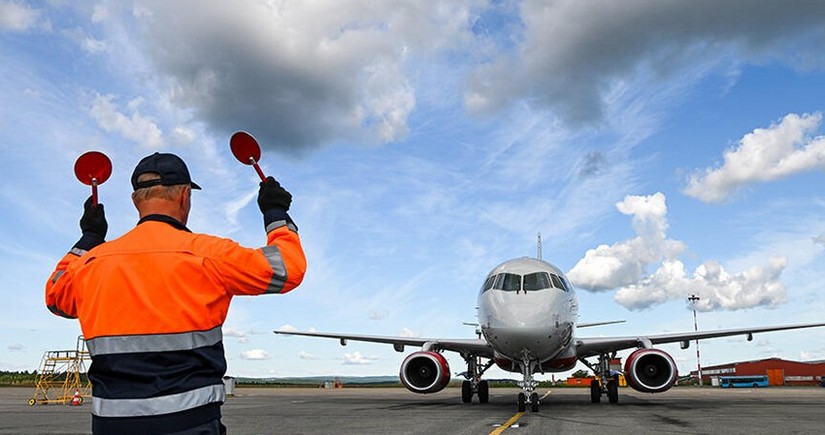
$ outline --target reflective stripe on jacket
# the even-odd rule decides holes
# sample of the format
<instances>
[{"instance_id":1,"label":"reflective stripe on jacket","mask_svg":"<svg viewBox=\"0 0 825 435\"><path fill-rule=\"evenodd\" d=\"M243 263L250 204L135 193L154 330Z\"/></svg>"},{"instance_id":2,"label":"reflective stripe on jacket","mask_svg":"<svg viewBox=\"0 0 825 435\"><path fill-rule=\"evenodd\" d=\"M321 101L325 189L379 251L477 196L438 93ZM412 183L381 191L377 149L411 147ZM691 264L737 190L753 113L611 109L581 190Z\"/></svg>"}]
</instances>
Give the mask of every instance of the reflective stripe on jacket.
<instances>
[{"instance_id":1,"label":"reflective stripe on jacket","mask_svg":"<svg viewBox=\"0 0 825 435\"><path fill-rule=\"evenodd\" d=\"M134 229L117 239L100 245L88 252L71 252L62 259L46 285L46 305L56 315L79 319L92 359L89 375L93 385L93 427L101 432L118 431L118 425L125 421L145 427L164 427L163 431L181 430L220 417L220 405L225 399L222 378L226 370L221 328L233 296L285 293L300 285L307 264L295 228L285 222L267 229L268 246L257 249L243 247L232 240L190 232L181 224L166 216L153 215L144 218Z\"/></svg>"}]
</instances>

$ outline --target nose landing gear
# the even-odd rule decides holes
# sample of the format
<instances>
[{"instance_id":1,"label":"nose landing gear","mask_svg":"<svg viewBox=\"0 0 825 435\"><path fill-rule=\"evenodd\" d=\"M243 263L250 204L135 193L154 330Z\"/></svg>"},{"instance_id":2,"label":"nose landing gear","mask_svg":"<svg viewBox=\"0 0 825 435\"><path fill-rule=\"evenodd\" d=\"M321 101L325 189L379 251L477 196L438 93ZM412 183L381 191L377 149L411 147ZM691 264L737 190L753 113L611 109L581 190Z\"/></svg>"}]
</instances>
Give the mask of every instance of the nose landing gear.
<instances>
[{"instance_id":1,"label":"nose landing gear","mask_svg":"<svg viewBox=\"0 0 825 435\"><path fill-rule=\"evenodd\" d=\"M523 381L518 382L518 385L522 388L522 392L518 396L518 412L526 412L527 405L529 404L531 412L539 412L539 397L535 389L538 386L538 382L533 379L532 367L528 352L525 350L522 357L521 365L523 377Z\"/></svg>"}]
</instances>

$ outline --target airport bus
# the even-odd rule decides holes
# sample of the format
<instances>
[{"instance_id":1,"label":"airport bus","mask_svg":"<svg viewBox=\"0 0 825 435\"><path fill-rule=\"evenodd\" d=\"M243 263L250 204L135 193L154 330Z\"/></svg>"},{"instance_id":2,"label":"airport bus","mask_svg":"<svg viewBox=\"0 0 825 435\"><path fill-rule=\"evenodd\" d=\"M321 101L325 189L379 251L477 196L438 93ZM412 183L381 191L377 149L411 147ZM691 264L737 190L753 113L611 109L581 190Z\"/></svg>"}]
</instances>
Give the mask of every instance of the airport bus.
<instances>
[{"instance_id":1,"label":"airport bus","mask_svg":"<svg viewBox=\"0 0 825 435\"><path fill-rule=\"evenodd\" d=\"M754 387L768 387L769 384L767 375L755 376L719 376L719 384L721 388Z\"/></svg>"}]
</instances>

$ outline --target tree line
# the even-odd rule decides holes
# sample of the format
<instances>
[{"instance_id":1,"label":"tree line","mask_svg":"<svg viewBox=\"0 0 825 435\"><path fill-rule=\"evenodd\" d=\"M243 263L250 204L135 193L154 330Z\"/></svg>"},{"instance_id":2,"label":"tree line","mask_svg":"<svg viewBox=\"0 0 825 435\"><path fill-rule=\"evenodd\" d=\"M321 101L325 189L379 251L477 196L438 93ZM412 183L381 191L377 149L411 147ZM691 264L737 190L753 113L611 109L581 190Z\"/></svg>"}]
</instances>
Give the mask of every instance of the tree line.
<instances>
[{"instance_id":1,"label":"tree line","mask_svg":"<svg viewBox=\"0 0 825 435\"><path fill-rule=\"evenodd\" d=\"M37 373L35 369L34 371L0 371L0 386L20 386L33 385L36 383Z\"/></svg>"}]
</instances>

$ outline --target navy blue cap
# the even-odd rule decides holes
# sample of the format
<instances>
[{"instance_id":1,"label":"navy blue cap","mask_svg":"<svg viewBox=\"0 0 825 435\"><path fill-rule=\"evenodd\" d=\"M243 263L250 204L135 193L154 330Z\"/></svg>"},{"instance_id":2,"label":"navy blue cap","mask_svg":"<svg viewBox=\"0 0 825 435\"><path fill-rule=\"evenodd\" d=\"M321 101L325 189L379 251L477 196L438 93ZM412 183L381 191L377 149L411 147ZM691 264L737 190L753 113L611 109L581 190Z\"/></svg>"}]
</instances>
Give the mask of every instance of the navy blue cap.
<instances>
[{"instance_id":1,"label":"navy blue cap","mask_svg":"<svg viewBox=\"0 0 825 435\"><path fill-rule=\"evenodd\" d=\"M181 158L171 153L156 153L143 158L136 167L131 178L131 182L134 190L157 185L162 185L166 186L188 184L193 189L200 189L202 188L192 181L189 172L185 164ZM138 177L146 173L156 173L160 175L160 179L142 181L138 183Z\"/></svg>"}]
</instances>

